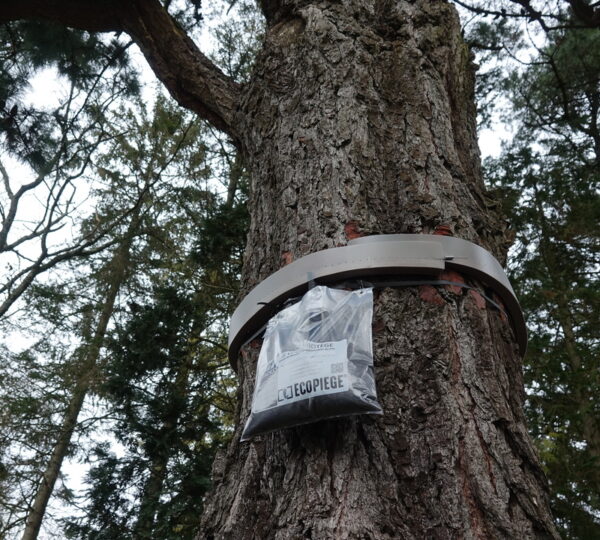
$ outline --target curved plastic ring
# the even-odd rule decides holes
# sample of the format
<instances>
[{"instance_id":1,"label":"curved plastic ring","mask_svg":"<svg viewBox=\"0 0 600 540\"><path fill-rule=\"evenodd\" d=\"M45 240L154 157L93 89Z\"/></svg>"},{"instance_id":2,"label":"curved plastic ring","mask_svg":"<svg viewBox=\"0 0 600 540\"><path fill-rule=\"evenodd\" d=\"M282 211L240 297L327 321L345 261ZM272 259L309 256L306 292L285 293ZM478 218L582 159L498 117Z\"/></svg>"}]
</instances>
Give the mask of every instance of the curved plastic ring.
<instances>
[{"instance_id":1,"label":"curved plastic ring","mask_svg":"<svg viewBox=\"0 0 600 540\"><path fill-rule=\"evenodd\" d=\"M237 358L241 347L259 331L273 314L273 306L278 306L286 300L302 294L307 290L310 282L318 280L319 284L330 284L341 280L396 275L437 275L446 270L454 270L480 281L495 292L505 305L512 323L521 355L525 354L527 343L527 332L524 317L516 296L502 267L490 252L468 241L450 236L414 234L391 234L368 236L350 241L347 246L327 249L313 253L296 260L272 274L256 286L242 301L233 314L230 323L228 356L232 367L236 368Z\"/></svg>"}]
</instances>

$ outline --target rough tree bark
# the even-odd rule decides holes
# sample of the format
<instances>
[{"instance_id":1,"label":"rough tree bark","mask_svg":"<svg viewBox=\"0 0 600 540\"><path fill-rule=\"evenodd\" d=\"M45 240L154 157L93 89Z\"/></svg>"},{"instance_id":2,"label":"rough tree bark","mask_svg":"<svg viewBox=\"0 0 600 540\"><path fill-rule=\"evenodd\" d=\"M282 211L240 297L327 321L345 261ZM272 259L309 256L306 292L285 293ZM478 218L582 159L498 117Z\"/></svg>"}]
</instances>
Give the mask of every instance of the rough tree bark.
<instances>
[{"instance_id":1,"label":"rough tree bark","mask_svg":"<svg viewBox=\"0 0 600 540\"><path fill-rule=\"evenodd\" d=\"M504 258L508 243L504 223L482 186L475 129L473 94L473 70L454 9L442 0L260 0L269 28L251 80L242 90L229 81L180 35L180 30L156 16L157 0L105 1L98 19L89 16L90 0L7 0L0 10L0 21L32 15L98 31L120 29L130 32L175 98L233 136L251 172L250 227L243 278L244 292L289 261L316 250L342 245L357 235L388 233L433 233L440 225ZM259 344L255 341L243 350L239 363L239 422L229 448L214 463L214 491L205 501L202 538L395 538L420 539L557 538L548 507L545 480L524 424L521 364L509 320L486 307L480 295L453 286L380 290L375 301L374 344L378 390L385 414L380 418L353 417L286 430L240 443L241 428L249 410ZM185 80L181 67L193 58L203 67ZM181 81L195 99L181 99ZM158 41L172 48L170 64ZM219 91L226 107L219 109Z\"/></svg>"},{"instance_id":2,"label":"rough tree bark","mask_svg":"<svg viewBox=\"0 0 600 540\"><path fill-rule=\"evenodd\" d=\"M249 409L260 342L246 347L237 365L240 378L240 421L229 449L214 462L215 492L206 499L202 538L555 538L542 473L524 424L521 367L509 321L487 308L476 293L465 294L459 288L423 288L381 290L375 305L375 360L378 388L385 416L328 421L267 435L243 444L238 440ZM250 209L252 220L245 258L243 284L246 291L284 264L311 251L342 245L355 235L389 233L433 233L440 224L450 228L453 234L482 245L503 261L508 243L504 225L484 191L479 166L473 98L473 70L455 12L449 3L388 1L305 2L286 0L263 3L270 29L251 81L243 91L238 119L242 145L252 177Z\"/></svg>"}]
</instances>

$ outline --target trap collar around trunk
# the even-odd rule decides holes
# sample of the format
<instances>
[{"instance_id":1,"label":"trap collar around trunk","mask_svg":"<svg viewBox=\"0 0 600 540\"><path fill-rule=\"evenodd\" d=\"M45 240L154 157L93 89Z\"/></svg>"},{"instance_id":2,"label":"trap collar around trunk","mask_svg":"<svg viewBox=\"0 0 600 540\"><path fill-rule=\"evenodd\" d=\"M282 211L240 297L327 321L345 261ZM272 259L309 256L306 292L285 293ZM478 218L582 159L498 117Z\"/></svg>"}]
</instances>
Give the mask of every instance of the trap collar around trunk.
<instances>
[{"instance_id":1,"label":"trap collar around trunk","mask_svg":"<svg viewBox=\"0 0 600 540\"><path fill-rule=\"evenodd\" d=\"M271 275L256 286L243 300L235 311L230 322L228 358L235 370L239 352L242 346L260 330L284 301L305 293L312 280L324 285L350 279L363 279L370 280L387 276L436 276L446 270L453 270L479 281L496 293L506 307L514 330L521 354L525 353L527 341L525 321L517 298L501 265L488 251L470 242L454 237L418 234L392 234L368 236L353 240L346 246L319 251L296 260Z\"/></svg>"}]
</instances>

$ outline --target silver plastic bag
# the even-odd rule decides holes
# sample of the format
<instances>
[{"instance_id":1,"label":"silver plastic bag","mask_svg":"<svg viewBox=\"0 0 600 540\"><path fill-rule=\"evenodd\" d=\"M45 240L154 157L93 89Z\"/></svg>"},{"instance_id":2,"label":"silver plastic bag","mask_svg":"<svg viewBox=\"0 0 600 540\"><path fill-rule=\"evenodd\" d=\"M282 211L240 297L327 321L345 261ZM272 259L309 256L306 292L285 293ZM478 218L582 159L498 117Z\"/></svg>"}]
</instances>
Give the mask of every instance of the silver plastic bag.
<instances>
[{"instance_id":1,"label":"silver plastic bag","mask_svg":"<svg viewBox=\"0 0 600 540\"><path fill-rule=\"evenodd\" d=\"M377 400L373 366L372 333L373 294L371 288L349 291L317 286L308 291L299 302L282 310L268 322L258 361L251 412L242 435L242 441L262 433L317 421L322 419L357 414L382 414L382 409Z\"/></svg>"}]
</instances>

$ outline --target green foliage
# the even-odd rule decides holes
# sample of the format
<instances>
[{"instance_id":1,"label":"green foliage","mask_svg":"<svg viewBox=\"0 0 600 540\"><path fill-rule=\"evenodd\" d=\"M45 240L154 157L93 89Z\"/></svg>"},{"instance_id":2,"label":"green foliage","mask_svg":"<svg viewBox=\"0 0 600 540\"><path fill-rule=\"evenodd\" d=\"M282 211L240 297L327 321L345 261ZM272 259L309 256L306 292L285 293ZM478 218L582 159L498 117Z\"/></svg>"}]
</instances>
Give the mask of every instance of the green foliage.
<instances>
[{"instance_id":1,"label":"green foliage","mask_svg":"<svg viewBox=\"0 0 600 540\"><path fill-rule=\"evenodd\" d=\"M510 186L507 208L517 231L517 242L512 259L512 279L526 313L531 333L525 368L528 396L527 409L530 419L530 428L537 442L552 488L554 513L567 538L593 538L600 533L600 523L592 515L600 510L600 451L599 424L600 412L596 397L600 391L599 365L600 343L600 283L597 272L600 249L597 233L592 225L600 218L599 179L592 183L570 178L559 161L555 165L524 148L506 153L493 171L504 186ZM588 528L596 533L580 536L577 532L584 524L583 515L590 524Z\"/></svg>"},{"instance_id":2,"label":"green foliage","mask_svg":"<svg viewBox=\"0 0 600 540\"><path fill-rule=\"evenodd\" d=\"M598 117L600 78L600 30L579 30L556 34L546 47L539 50L538 60L522 73L514 76L512 87L515 107L523 113L523 127L536 135L541 143L550 148L554 148L553 153L573 161L577 164L597 165L600 152L600 135L598 131Z\"/></svg>"},{"instance_id":3,"label":"green foliage","mask_svg":"<svg viewBox=\"0 0 600 540\"><path fill-rule=\"evenodd\" d=\"M231 16L224 22L215 28L214 33L217 46L212 58L215 63L220 66L223 71L240 83L247 82L254 62L264 36L264 19L255 2L244 0L235 0L230 3L229 11L235 8L235 16Z\"/></svg>"},{"instance_id":4,"label":"green foliage","mask_svg":"<svg viewBox=\"0 0 600 540\"><path fill-rule=\"evenodd\" d=\"M247 217L245 172L229 144L210 135L206 126L159 93L150 105L141 102L124 35L107 37L45 23L25 22L0 26L0 141L6 154L28 166L39 182L27 191L56 208L34 239L65 226L54 218L66 220L81 246L100 238L103 245L65 258L55 275L27 287L25 317L14 316L11 324L37 339L21 353L2 350L0 361L0 457L0 537L16 534L22 527L76 387L87 396L67 454L70 459L90 462L88 492L79 498L59 480L52 500L64 508L79 508L65 524L65 534L74 538L192 538L197 530L202 498L208 488L213 454L229 437L233 420L234 382L226 357L224 329L237 292ZM244 2L245 21L223 25L219 33L224 42L215 55L228 72L242 82L247 77L254 53L241 51L239 44L249 42L247 30L262 23ZM28 94L32 80L46 69L57 75L65 90L54 108L37 106ZM200 17L199 2L178 2L169 7L182 26L193 32ZM10 177L10 186L0 193L0 213L4 219L22 179ZM108 351L97 334L99 315L108 308L112 311L109 329L112 337ZM109 289L120 289L114 307L105 302ZM97 345L102 352L92 364L90 353ZM10 251L14 230L0 250ZM75 179L86 180L85 188L75 191ZM52 524L52 504L44 521ZM14 263L7 270L21 271ZM7 291L17 289L7 281ZM18 261L28 260L15 252Z\"/></svg>"},{"instance_id":5,"label":"green foliage","mask_svg":"<svg viewBox=\"0 0 600 540\"><path fill-rule=\"evenodd\" d=\"M171 182L166 191L153 182L146 196L152 207L143 220L143 236L138 239L134 256L136 272L130 277L128 310L122 310L105 365L105 378L98 391L113 420L111 434L121 449L119 456L101 444L94 449L88 481L90 486L82 502L86 514L65 524L65 532L72 538L192 538L197 531L201 500L209 485L209 473L215 450L226 441L233 419L233 384L225 354L223 324L236 294L245 212L244 202L229 205L219 202L219 197L199 182L208 172L198 123L185 123L182 111L160 98L150 122L134 113L122 114L123 122L136 126L138 135L122 137L102 167L120 177L142 174L153 179L157 167ZM218 233L229 241L216 243L212 241L214 215L221 217ZM178 160L168 159L176 149Z\"/></svg>"},{"instance_id":6,"label":"green foliage","mask_svg":"<svg viewBox=\"0 0 600 540\"><path fill-rule=\"evenodd\" d=\"M201 500L209 485L209 475L213 456L224 437L221 415L212 406L218 374L214 360L223 356L203 343L210 321L201 297L168 286L153 290L153 303L131 306L129 317L113 338L101 393L112 405L112 415L116 420L114 436L123 449L119 458L102 444L95 449L94 464L87 478L91 486L86 495L90 503L86 520L69 523L66 529L70 538L125 538L192 538L197 530Z\"/></svg>"},{"instance_id":7,"label":"green foliage","mask_svg":"<svg viewBox=\"0 0 600 540\"><path fill-rule=\"evenodd\" d=\"M509 76L509 66L500 58L506 54L514 55L525 46L521 29L515 26L505 19L496 20L492 22L481 19L477 19L467 26L465 39L471 50L477 57L476 95L478 111L478 123L481 128L489 128L496 114L509 108L509 104L506 100L507 84Z\"/></svg>"},{"instance_id":8,"label":"green foliage","mask_svg":"<svg viewBox=\"0 0 600 540\"><path fill-rule=\"evenodd\" d=\"M215 205L214 209L209 209L206 216L201 223L203 233L198 240L193 255L196 261L208 270L223 269L233 275L240 275L245 234L249 225L249 217L245 203L232 206L222 203Z\"/></svg>"},{"instance_id":9,"label":"green foliage","mask_svg":"<svg viewBox=\"0 0 600 540\"><path fill-rule=\"evenodd\" d=\"M40 464L45 462L53 443L55 434L72 389L71 373L65 364L65 350L53 346L43 339L26 351L15 354L4 347L0 348L0 379L2 383L0 390L0 538L8 538L23 527L28 504L37 488ZM65 505L73 502L70 492L61 490L57 497Z\"/></svg>"},{"instance_id":10,"label":"green foliage","mask_svg":"<svg viewBox=\"0 0 600 540\"><path fill-rule=\"evenodd\" d=\"M80 149L76 143L89 144L84 138L92 126L100 127L105 119L106 105L112 101L107 95L133 96L138 92L137 74L130 68L127 52L129 44L116 39L104 39L99 36L49 23L25 21L0 26L0 125L4 144L9 151L39 172L53 166L57 148L70 155L69 165L70 169L81 166L82 160L74 159ZM53 68L69 89L61 107L51 111L36 107L24 99L32 78L44 68Z\"/></svg>"},{"instance_id":11,"label":"green foliage","mask_svg":"<svg viewBox=\"0 0 600 540\"><path fill-rule=\"evenodd\" d=\"M115 267L122 268L120 300L113 308L114 335L123 340L113 355L102 355L87 386L88 398L70 450L71 459L92 460L87 497L78 505L86 514L65 525L71 537L126 538L128 534L139 536L150 527L153 537L175 538L190 537L197 526L199 500L206 490L213 452L228 436L233 407L233 384L223 344L223 325L236 293L242 237L221 247L217 258L205 249L206 266L199 266L195 251L197 244L210 245L203 228L224 204L209 180L213 165L223 171L222 154L210 157L204 125L160 95L150 109L135 101L112 110L105 143L95 153L90 185L91 213L80 220L84 238L103 228L109 249L70 263L69 273L30 287L27 293L27 325L32 333L38 333L39 343L22 354L0 358L0 373L7 376L7 386L1 389L0 462L5 473L0 480L7 496L0 499L0 516L7 531L21 528L74 387L87 377L89 366L81 364L93 342L98 319L108 290L115 285ZM238 170L229 209L230 217L245 216L244 196L235 187L243 185L243 171ZM120 441L126 453L115 454L104 442L91 451L98 433L106 433L109 441ZM60 484L54 498L74 505L74 494ZM166 460L164 478L152 476L153 462ZM143 493L158 494L160 505ZM176 376L187 369L186 384ZM230 223L220 221L225 237ZM149 502L142 506L134 501L137 496ZM176 429L165 429L170 420L176 423ZM117 255L127 243L126 256Z\"/></svg>"},{"instance_id":12,"label":"green foliage","mask_svg":"<svg viewBox=\"0 0 600 540\"><path fill-rule=\"evenodd\" d=\"M555 34L531 65L511 78L509 86L513 94L513 105L521 121L517 135L499 159L486 162L488 179L503 197L504 206L517 234L511 258L511 278L525 311L531 333L524 374L528 391L526 413L550 483L553 511L563 538L588 539L600 537L600 406L596 397L600 394L600 282L598 268L600 257L600 236L596 227L600 221L600 140L598 129L598 105L600 101L600 30L569 30Z\"/></svg>"}]
</instances>

